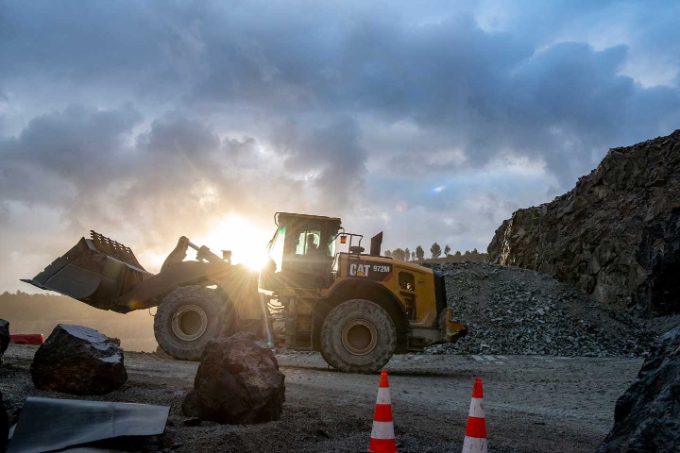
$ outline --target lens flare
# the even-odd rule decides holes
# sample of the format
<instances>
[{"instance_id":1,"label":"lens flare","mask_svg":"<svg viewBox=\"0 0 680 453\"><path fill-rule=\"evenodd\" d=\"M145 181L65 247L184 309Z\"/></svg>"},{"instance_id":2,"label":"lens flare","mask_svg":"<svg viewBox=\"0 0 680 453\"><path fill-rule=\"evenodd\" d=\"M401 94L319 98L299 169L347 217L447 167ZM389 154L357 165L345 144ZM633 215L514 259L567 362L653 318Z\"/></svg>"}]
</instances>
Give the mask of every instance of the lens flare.
<instances>
[{"instance_id":1,"label":"lens flare","mask_svg":"<svg viewBox=\"0 0 680 453\"><path fill-rule=\"evenodd\" d=\"M217 255L221 256L221 250L231 250L233 263L246 265L250 269L260 271L267 262L266 246L272 232L258 227L238 215L230 214L219 221L211 232L202 238L197 238L193 242L209 247Z\"/></svg>"}]
</instances>

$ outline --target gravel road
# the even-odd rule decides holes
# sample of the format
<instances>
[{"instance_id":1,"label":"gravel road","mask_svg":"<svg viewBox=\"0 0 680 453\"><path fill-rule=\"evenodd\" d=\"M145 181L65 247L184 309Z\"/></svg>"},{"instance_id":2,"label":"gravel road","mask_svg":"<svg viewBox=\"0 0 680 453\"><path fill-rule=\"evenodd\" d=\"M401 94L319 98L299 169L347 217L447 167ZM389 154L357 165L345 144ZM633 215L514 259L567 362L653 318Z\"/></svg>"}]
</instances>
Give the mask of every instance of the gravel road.
<instances>
[{"instance_id":1,"label":"gravel road","mask_svg":"<svg viewBox=\"0 0 680 453\"><path fill-rule=\"evenodd\" d=\"M474 377L483 378L490 452L592 452L613 424L614 402L635 377L642 363L641 359L619 358L584 358L541 356L398 355L388 364L397 438L400 452L460 452ZM183 396L192 385L198 363L169 360L150 354L126 352L124 356L130 379L121 389L98 399L166 405L172 406L166 434L153 445L143 445L136 450L162 450L182 452L209 451L242 452L364 452L369 440L378 379L378 375L351 375L330 370L318 354L278 354L278 359L286 378L286 401L282 419L277 422L252 426L222 426L207 422L195 427L184 426L180 407ZM34 348L10 344L4 365L0 369L0 384L11 418L15 419L26 395L75 398L71 396L39 391L32 386L28 371Z\"/></svg>"}]
</instances>

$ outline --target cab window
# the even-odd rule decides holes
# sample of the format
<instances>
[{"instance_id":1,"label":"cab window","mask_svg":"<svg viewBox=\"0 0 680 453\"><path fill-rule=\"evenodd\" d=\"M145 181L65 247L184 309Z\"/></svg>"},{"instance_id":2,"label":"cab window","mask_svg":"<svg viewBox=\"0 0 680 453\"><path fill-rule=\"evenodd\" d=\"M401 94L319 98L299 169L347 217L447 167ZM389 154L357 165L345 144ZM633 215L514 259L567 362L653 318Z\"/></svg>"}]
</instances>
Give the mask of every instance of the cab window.
<instances>
[{"instance_id":1,"label":"cab window","mask_svg":"<svg viewBox=\"0 0 680 453\"><path fill-rule=\"evenodd\" d=\"M321 233L319 230L307 230L299 233L295 249L295 255L304 255L315 254L319 250Z\"/></svg>"},{"instance_id":2,"label":"cab window","mask_svg":"<svg viewBox=\"0 0 680 453\"><path fill-rule=\"evenodd\" d=\"M280 272L282 269L284 250L285 237L286 233L286 228L282 226L277 231L275 235L270 244L269 256L274 262L276 266L275 272Z\"/></svg>"},{"instance_id":3,"label":"cab window","mask_svg":"<svg viewBox=\"0 0 680 453\"><path fill-rule=\"evenodd\" d=\"M331 240L328 245L326 253L328 257L334 257L335 255L335 241L333 240Z\"/></svg>"}]
</instances>

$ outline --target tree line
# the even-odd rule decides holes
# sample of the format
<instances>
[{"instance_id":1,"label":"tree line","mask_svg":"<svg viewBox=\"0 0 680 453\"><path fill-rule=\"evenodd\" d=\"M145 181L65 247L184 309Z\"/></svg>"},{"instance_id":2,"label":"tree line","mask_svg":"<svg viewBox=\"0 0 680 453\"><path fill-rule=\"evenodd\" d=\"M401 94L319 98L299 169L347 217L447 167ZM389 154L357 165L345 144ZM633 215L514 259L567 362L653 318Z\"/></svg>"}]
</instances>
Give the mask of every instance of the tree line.
<instances>
[{"instance_id":1,"label":"tree line","mask_svg":"<svg viewBox=\"0 0 680 453\"><path fill-rule=\"evenodd\" d=\"M419 244L413 252L408 248L398 248L392 251L386 250L384 254L387 257L402 261L413 261L420 262L425 260L425 251ZM475 257L480 255L476 248L471 251L466 251L462 254L460 250L452 254L450 245L446 245L443 250L439 244L436 242L429 248L431 259L437 259L441 257L443 252L444 257Z\"/></svg>"}]
</instances>

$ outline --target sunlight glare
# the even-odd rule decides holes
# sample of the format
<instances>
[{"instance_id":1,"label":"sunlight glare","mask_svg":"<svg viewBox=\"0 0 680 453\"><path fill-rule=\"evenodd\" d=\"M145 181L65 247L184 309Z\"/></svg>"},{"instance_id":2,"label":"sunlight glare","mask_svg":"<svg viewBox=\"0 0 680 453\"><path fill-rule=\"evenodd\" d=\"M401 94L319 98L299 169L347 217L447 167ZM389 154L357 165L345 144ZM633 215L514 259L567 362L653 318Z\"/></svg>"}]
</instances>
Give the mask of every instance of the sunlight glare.
<instances>
[{"instance_id":1,"label":"sunlight glare","mask_svg":"<svg viewBox=\"0 0 680 453\"><path fill-rule=\"evenodd\" d=\"M247 220L237 215L228 215L218 222L212 232L202 238L197 238L198 245L205 245L221 257L221 250L231 250L234 264L244 264L251 269L259 271L263 268L267 261L266 247L272 232L257 227Z\"/></svg>"}]
</instances>

